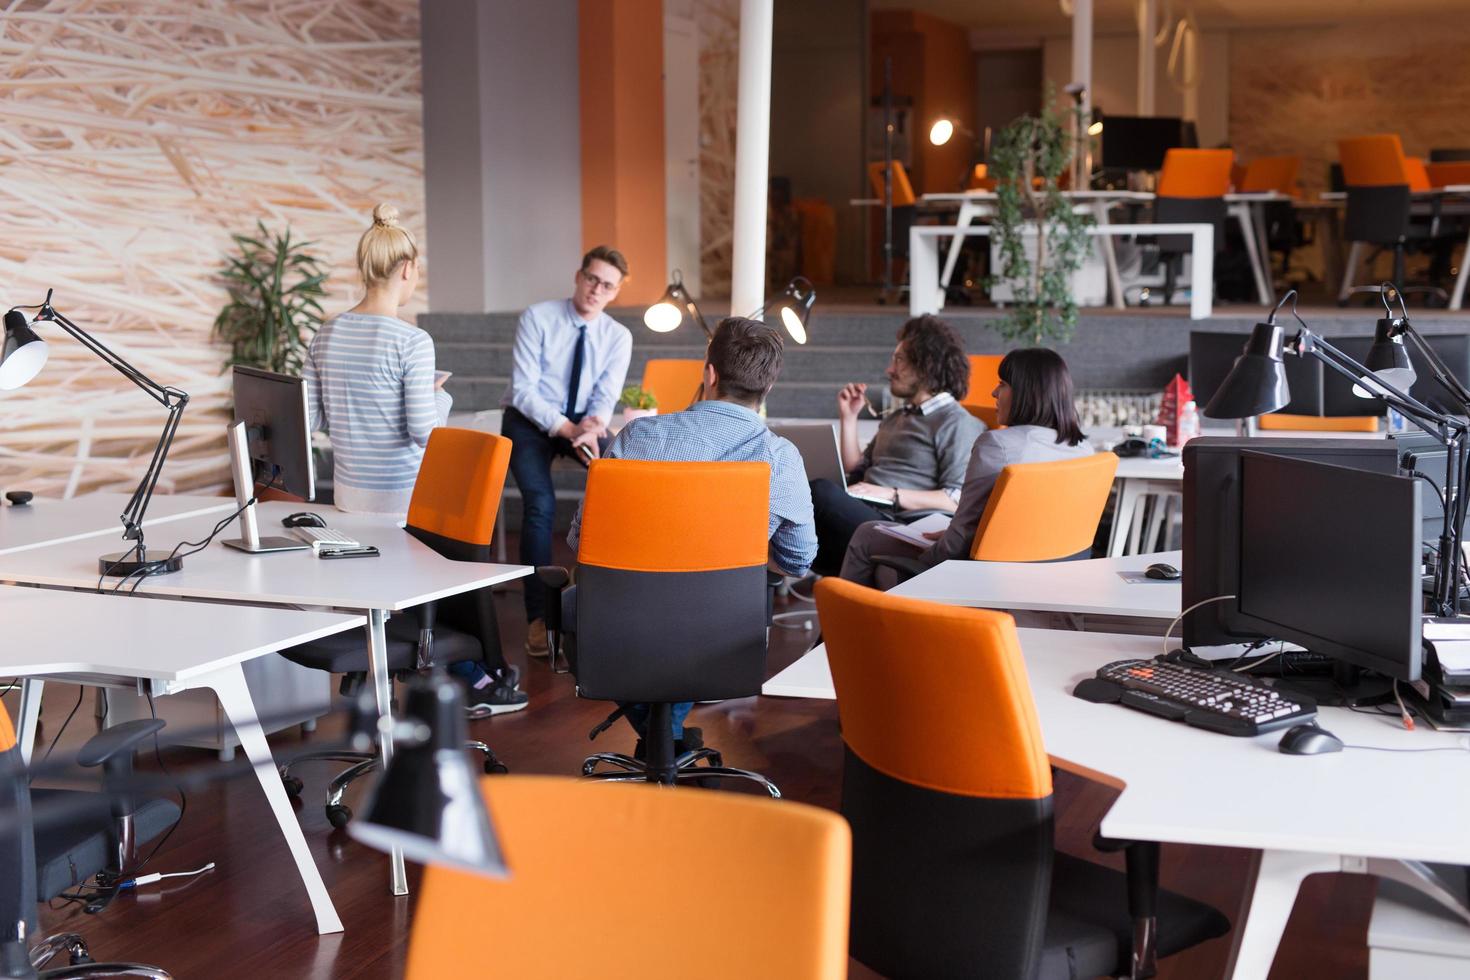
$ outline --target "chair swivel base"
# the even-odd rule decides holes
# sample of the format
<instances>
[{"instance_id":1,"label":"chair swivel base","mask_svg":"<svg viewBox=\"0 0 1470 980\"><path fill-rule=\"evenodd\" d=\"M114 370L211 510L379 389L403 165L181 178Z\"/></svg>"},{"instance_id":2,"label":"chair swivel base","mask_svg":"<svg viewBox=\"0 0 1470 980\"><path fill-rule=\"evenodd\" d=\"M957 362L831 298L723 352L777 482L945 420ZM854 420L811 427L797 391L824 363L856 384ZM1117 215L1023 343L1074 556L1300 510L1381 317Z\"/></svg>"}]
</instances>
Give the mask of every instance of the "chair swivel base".
<instances>
[{"instance_id":1,"label":"chair swivel base","mask_svg":"<svg viewBox=\"0 0 1470 980\"><path fill-rule=\"evenodd\" d=\"M729 778L750 780L760 785L774 798L782 798L779 788L764 776L751 771L723 766L721 754L715 749L701 748L680 754L675 760L671 775L674 782L694 781L709 778ZM662 782L648 768L644 762L622 753L597 753L584 760L582 771L584 777L595 780L618 782ZM598 772L598 764L606 764L615 768ZM707 759L710 765L701 767L696 764Z\"/></svg>"},{"instance_id":2,"label":"chair swivel base","mask_svg":"<svg viewBox=\"0 0 1470 980\"><path fill-rule=\"evenodd\" d=\"M277 768L287 794L297 799L305 788L302 780L291 772L292 767L304 762L327 761L350 763L349 767L338 774L330 781L324 809L328 820L334 828L343 828L351 821L353 811L342 802L348 787L358 778L378 769L378 756L374 753L360 753L336 750L322 750L300 754ZM481 753L484 757L483 770L486 774L505 774L509 771L485 742L470 740L463 745L465 749Z\"/></svg>"},{"instance_id":3,"label":"chair swivel base","mask_svg":"<svg viewBox=\"0 0 1470 980\"><path fill-rule=\"evenodd\" d=\"M171 973L150 965L122 962L96 962L92 960L85 939L77 933L63 933L46 938L31 949L29 954L31 967L37 971L38 980L64 980L108 976L140 977L155 980L174 980ZM69 965L48 970L41 970L51 959L64 952L68 955Z\"/></svg>"}]
</instances>

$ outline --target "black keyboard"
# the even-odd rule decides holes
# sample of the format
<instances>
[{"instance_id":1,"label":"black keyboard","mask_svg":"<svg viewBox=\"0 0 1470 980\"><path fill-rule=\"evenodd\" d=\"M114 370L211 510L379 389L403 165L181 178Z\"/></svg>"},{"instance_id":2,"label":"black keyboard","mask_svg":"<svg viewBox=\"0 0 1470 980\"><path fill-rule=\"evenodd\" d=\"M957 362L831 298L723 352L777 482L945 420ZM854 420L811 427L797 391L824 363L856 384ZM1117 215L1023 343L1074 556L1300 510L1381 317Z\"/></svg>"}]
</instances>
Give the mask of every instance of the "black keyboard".
<instances>
[{"instance_id":1,"label":"black keyboard","mask_svg":"<svg viewBox=\"0 0 1470 980\"><path fill-rule=\"evenodd\" d=\"M1075 696L1097 703L1117 703L1216 732L1239 736L1252 736L1308 721L1316 715L1316 704L1306 697L1285 694L1239 675L1156 660L1135 659L1113 662L1099 669L1095 677L1083 681L1072 691Z\"/></svg>"}]
</instances>

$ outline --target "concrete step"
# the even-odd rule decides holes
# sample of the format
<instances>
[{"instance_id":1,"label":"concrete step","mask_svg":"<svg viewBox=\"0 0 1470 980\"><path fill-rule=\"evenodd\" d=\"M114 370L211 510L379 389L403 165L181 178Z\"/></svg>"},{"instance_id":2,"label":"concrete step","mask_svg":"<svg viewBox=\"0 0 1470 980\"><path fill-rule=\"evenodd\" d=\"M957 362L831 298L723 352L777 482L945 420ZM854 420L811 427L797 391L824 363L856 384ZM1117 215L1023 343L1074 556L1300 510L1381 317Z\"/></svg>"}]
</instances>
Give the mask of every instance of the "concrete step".
<instances>
[{"instance_id":1,"label":"concrete step","mask_svg":"<svg viewBox=\"0 0 1470 980\"><path fill-rule=\"evenodd\" d=\"M835 416L836 408L835 399L837 385L829 381L791 381L783 379L776 386L767 402L768 415L775 417L831 419ZM475 411L497 408L508 381L506 377L456 375L445 385L454 399L454 411ZM874 384L875 389L881 389L883 383L877 380ZM880 404L878 394L875 390L874 405Z\"/></svg>"}]
</instances>

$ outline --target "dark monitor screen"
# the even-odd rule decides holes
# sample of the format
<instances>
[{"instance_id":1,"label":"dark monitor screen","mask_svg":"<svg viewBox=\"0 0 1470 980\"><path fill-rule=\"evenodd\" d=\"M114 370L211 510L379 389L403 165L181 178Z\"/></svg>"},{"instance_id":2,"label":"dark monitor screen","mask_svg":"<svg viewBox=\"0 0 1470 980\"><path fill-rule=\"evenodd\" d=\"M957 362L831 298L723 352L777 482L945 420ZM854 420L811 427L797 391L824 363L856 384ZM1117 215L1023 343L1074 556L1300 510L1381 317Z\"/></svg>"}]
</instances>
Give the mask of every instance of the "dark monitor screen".
<instances>
[{"instance_id":1,"label":"dark monitor screen","mask_svg":"<svg viewBox=\"0 0 1470 980\"><path fill-rule=\"evenodd\" d=\"M1108 169L1157 171L1162 168L1167 149L1192 145L1187 142L1183 120L1176 117L1107 116L1103 119L1101 167Z\"/></svg>"},{"instance_id":2,"label":"dark monitor screen","mask_svg":"<svg viewBox=\"0 0 1470 980\"><path fill-rule=\"evenodd\" d=\"M307 500L314 499L314 473L305 382L302 378L236 365L233 375L234 406L235 420L246 422L249 453L254 465L254 478L257 483L270 484L274 475L274 486Z\"/></svg>"},{"instance_id":3,"label":"dark monitor screen","mask_svg":"<svg viewBox=\"0 0 1470 980\"><path fill-rule=\"evenodd\" d=\"M1323 368L1323 414L1329 416L1364 415L1384 415L1387 407L1381 398L1362 399L1352 394L1353 383L1336 372ZM1411 341L1405 343L1406 348L1417 378L1408 393L1433 408L1448 411L1455 404L1450 393L1434 376L1433 370ZM1470 376L1470 335L1460 334L1426 335L1425 340L1456 377L1462 380ZM1360 363L1364 361L1372 342L1372 337L1351 337L1347 338L1331 338L1329 342Z\"/></svg>"},{"instance_id":4,"label":"dark monitor screen","mask_svg":"<svg viewBox=\"0 0 1470 980\"><path fill-rule=\"evenodd\" d=\"M1470 162L1470 148L1431 148L1429 156L1430 162Z\"/></svg>"},{"instance_id":5,"label":"dark monitor screen","mask_svg":"<svg viewBox=\"0 0 1470 980\"><path fill-rule=\"evenodd\" d=\"M1213 396L1241 354L1248 339L1249 334L1206 331L1191 331L1188 364L1188 379L1197 404L1202 409ZM1320 415L1321 382L1321 365L1315 359L1296 357L1283 357L1292 401L1280 411L1293 414Z\"/></svg>"},{"instance_id":6,"label":"dark monitor screen","mask_svg":"<svg viewBox=\"0 0 1470 980\"><path fill-rule=\"evenodd\" d=\"M1422 596L1418 491L1414 479L1312 461L1248 452L1243 457L1238 610L1244 624L1253 625L1264 634L1402 681L1419 680L1422 655Z\"/></svg>"},{"instance_id":7,"label":"dark monitor screen","mask_svg":"<svg viewBox=\"0 0 1470 980\"><path fill-rule=\"evenodd\" d=\"M1247 451L1350 467L1386 475L1398 473L1398 451L1394 440L1366 438L1231 438L1207 437L1192 439L1184 448L1183 514L1182 609L1218 596L1238 595L1240 578L1242 457ZM1215 602L1202 606L1184 618L1182 627L1185 645L1193 647L1249 642L1263 637L1256 625L1244 623L1232 602ZM1277 503L1285 510L1296 510L1310 503L1309 498L1287 493Z\"/></svg>"}]
</instances>

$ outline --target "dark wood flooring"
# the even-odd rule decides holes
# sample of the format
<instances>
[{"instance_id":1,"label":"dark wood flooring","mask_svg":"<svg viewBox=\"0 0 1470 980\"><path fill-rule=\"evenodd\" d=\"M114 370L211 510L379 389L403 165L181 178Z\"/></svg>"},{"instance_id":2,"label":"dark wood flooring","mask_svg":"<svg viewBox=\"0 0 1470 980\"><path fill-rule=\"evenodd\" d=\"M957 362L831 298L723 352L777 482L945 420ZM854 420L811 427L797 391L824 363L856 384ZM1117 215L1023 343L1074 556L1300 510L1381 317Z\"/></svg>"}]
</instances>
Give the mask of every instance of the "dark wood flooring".
<instances>
[{"instance_id":1,"label":"dark wood flooring","mask_svg":"<svg viewBox=\"0 0 1470 980\"><path fill-rule=\"evenodd\" d=\"M402 975L414 898L388 894L387 858L352 841L327 823L320 803L334 765L321 763L305 767L306 792L298 817L347 929L341 935L317 936L304 890L267 806L241 758L232 763L240 777L190 792L185 820L147 870L178 871L216 861L216 871L184 884L153 885L118 899L99 916L73 910L42 910L42 934L73 928L90 938L95 958L137 960L162 966L181 978L390 978ZM788 798L829 808L838 805L841 752L835 702L754 698L697 707L691 719L732 763L773 777ZM1371 878L1326 874L1307 881L1270 976L1275 980L1358 980L1367 976L1366 928L1374 890ZM569 675L554 675L539 661L523 671L530 709L472 725L472 735L488 742L514 772L574 775L591 747L586 732L607 713L608 705L577 700ZM1165 848L1164 885L1214 904L1233 916L1243 892L1247 852L1228 849L1178 846ZM1057 788L1059 845L1069 852L1107 862L1089 843L1114 794L1107 788L1060 773ZM494 974L496 946L522 938L497 934L494 908L470 911L464 929L465 976ZM1220 977L1227 941L1220 939L1163 962L1160 977L1178 980ZM54 737L76 699L76 687L48 684L40 746ZM340 718L329 718L311 736L292 731L271 738L277 760L331 739L341 728ZM507 649L523 663L520 593L512 589L499 597ZM801 631L776 630L769 667L774 673L795 658L806 643ZM78 744L95 729L90 692L63 737L58 753ZM211 753L181 749L164 752L170 769L220 765ZM621 722L595 743L596 749L631 750L632 732ZM670 896L671 916L699 914L690 901ZM569 941L591 941L592 933L580 929ZM854 963L852 977L874 976ZM4 699L14 717L18 695ZM411 887L419 874L410 864Z\"/></svg>"}]
</instances>

